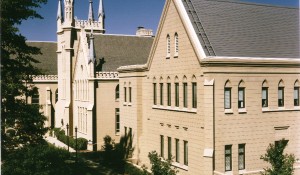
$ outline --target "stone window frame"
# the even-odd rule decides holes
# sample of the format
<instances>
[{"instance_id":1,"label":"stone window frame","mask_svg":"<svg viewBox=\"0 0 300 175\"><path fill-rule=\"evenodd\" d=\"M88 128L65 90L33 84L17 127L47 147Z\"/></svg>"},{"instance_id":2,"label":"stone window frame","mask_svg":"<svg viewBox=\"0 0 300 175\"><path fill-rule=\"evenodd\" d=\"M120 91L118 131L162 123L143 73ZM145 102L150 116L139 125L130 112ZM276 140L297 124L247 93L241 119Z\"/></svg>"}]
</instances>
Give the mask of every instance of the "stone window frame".
<instances>
[{"instance_id":1,"label":"stone window frame","mask_svg":"<svg viewBox=\"0 0 300 175\"><path fill-rule=\"evenodd\" d=\"M179 53L179 36L177 32L175 32L174 37L174 49L175 47L174 52L174 58L177 58Z\"/></svg>"},{"instance_id":2,"label":"stone window frame","mask_svg":"<svg viewBox=\"0 0 300 175\"><path fill-rule=\"evenodd\" d=\"M169 34L167 34L166 39L166 58L169 59L170 59L171 49L171 39Z\"/></svg>"}]
</instances>

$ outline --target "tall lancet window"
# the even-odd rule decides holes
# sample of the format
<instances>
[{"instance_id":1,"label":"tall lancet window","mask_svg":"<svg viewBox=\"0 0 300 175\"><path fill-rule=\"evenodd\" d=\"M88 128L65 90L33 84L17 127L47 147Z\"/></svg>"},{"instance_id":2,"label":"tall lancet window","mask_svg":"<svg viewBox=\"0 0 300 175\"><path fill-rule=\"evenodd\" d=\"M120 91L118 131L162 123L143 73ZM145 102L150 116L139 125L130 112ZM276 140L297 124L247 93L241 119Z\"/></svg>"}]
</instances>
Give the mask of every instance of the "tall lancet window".
<instances>
[{"instance_id":1,"label":"tall lancet window","mask_svg":"<svg viewBox=\"0 0 300 175\"><path fill-rule=\"evenodd\" d=\"M170 58L171 46L170 41L170 37L168 33L166 40L167 42L167 58Z\"/></svg>"},{"instance_id":2,"label":"tall lancet window","mask_svg":"<svg viewBox=\"0 0 300 175\"><path fill-rule=\"evenodd\" d=\"M299 106L299 84L298 80L297 80L294 85L294 106Z\"/></svg>"},{"instance_id":3,"label":"tall lancet window","mask_svg":"<svg viewBox=\"0 0 300 175\"><path fill-rule=\"evenodd\" d=\"M282 79L279 83L278 88L278 107L284 107L284 85Z\"/></svg>"},{"instance_id":4,"label":"tall lancet window","mask_svg":"<svg viewBox=\"0 0 300 175\"><path fill-rule=\"evenodd\" d=\"M175 50L174 57L178 57L179 47L178 35L176 32L174 36L175 42Z\"/></svg>"}]
</instances>

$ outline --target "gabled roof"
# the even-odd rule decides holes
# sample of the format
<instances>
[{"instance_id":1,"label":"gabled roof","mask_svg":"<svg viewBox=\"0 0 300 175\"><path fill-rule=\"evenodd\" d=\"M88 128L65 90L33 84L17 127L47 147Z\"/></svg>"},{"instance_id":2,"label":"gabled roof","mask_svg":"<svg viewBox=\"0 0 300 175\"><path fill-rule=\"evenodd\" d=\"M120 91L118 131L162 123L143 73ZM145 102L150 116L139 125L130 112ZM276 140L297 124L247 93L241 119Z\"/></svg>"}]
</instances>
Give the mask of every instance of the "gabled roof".
<instances>
[{"instance_id":1,"label":"gabled roof","mask_svg":"<svg viewBox=\"0 0 300 175\"><path fill-rule=\"evenodd\" d=\"M153 41L154 37L140 37L136 36L116 35L94 35L94 42L96 54L96 60L97 62L96 71L108 72L117 71L117 68L121 66L127 65L146 64L151 48Z\"/></svg>"},{"instance_id":2,"label":"gabled roof","mask_svg":"<svg viewBox=\"0 0 300 175\"><path fill-rule=\"evenodd\" d=\"M31 41L27 42L28 45L36 47L41 49L41 55L35 55L32 57L40 62L41 63L35 63L33 64L41 70L43 74L53 75L57 75L57 53L56 55L57 47L57 43L55 42L43 42L45 41L39 42L34 41Z\"/></svg>"},{"instance_id":3,"label":"gabled roof","mask_svg":"<svg viewBox=\"0 0 300 175\"><path fill-rule=\"evenodd\" d=\"M183 3L195 30L198 35L199 31L203 34L197 36L203 47L207 56L249 57L289 58L300 58L299 49L299 8L293 8L274 6L240 2L236 1L220 0L182 0ZM204 38L207 36L208 40Z\"/></svg>"}]
</instances>

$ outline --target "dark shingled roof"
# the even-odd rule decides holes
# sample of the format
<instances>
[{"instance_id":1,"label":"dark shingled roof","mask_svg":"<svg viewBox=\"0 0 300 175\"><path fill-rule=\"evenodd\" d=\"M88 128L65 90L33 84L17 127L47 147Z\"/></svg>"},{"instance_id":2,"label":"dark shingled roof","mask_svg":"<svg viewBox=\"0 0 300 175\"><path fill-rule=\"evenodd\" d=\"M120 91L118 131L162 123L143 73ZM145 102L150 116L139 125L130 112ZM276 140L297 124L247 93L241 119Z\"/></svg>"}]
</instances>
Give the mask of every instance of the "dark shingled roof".
<instances>
[{"instance_id":1,"label":"dark shingled roof","mask_svg":"<svg viewBox=\"0 0 300 175\"><path fill-rule=\"evenodd\" d=\"M95 35L94 38L95 49L97 61L97 66L96 71L106 71L104 72L112 71L116 71L118 67L127 65L146 64L151 48L154 38L152 37L125 36L123 35Z\"/></svg>"},{"instance_id":2,"label":"dark shingled roof","mask_svg":"<svg viewBox=\"0 0 300 175\"><path fill-rule=\"evenodd\" d=\"M35 42L31 41L26 43L28 44L28 45L40 48L42 54L40 55L35 55L32 57L40 62L41 63L35 63L34 65L39 68L42 72L44 74L53 75L57 75L57 53L56 55L57 47L57 43L55 42Z\"/></svg>"},{"instance_id":3,"label":"dark shingled roof","mask_svg":"<svg viewBox=\"0 0 300 175\"><path fill-rule=\"evenodd\" d=\"M200 31L195 22L199 19L201 24L198 24L198 27L203 27L208 38L208 42L202 39L202 37L198 35L200 41L202 45L212 46L213 50L209 52L204 46L205 51L208 56L211 55L237 57L261 57L284 58L299 58L299 8L292 8L275 6L240 2L223 0L182 0L188 14L196 32ZM196 14L191 15L194 10Z\"/></svg>"}]
</instances>

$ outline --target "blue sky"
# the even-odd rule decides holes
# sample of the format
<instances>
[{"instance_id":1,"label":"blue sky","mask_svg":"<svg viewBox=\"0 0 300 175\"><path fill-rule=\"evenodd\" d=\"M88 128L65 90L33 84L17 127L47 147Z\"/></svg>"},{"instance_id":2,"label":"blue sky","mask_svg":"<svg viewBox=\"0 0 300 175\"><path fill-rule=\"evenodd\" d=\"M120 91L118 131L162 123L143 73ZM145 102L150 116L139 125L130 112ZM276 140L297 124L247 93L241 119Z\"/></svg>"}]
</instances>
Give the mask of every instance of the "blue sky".
<instances>
[{"instance_id":1,"label":"blue sky","mask_svg":"<svg viewBox=\"0 0 300 175\"><path fill-rule=\"evenodd\" d=\"M156 32L157 26L159 22L165 1L166 0L104 0L104 5L106 17L105 24L106 29L106 33L111 34L123 34L134 35L137 27L140 26L144 26L145 28L149 28ZM56 41L56 22L57 8L58 0L48 0L48 3L41 8L36 10L45 18L42 20L36 19L24 21L19 28L21 33L30 41ZM89 0L75 0L75 16L79 19L87 19L88 13ZM299 0L240 0L247 2L270 4L277 5L295 7L299 7ZM94 16L96 17L97 15L99 0L93 0Z\"/></svg>"}]
</instances>

